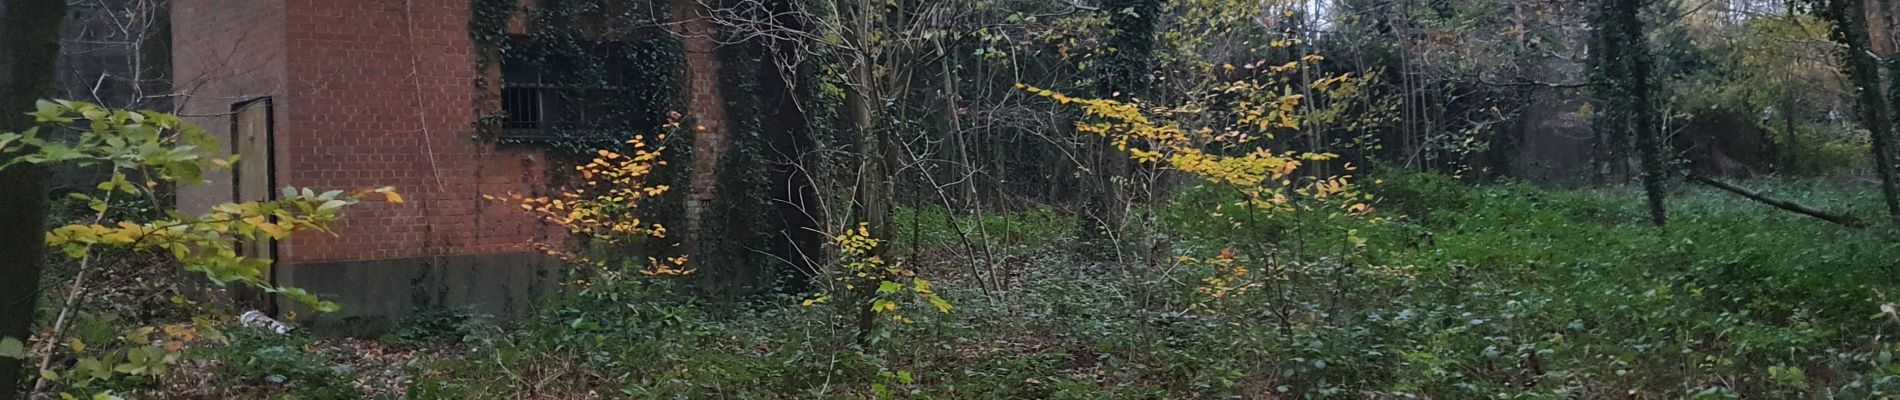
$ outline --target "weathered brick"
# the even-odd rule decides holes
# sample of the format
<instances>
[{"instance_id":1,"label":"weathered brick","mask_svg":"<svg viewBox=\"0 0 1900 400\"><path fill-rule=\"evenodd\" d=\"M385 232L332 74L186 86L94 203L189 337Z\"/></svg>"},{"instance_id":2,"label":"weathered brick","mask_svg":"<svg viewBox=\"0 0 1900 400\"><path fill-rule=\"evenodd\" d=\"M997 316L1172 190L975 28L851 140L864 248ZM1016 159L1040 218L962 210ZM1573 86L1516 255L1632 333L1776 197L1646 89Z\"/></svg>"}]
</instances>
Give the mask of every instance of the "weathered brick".
<instances>
[{"instance_id":1,"label":"weathered brick","mask_svg":"<svg viewBox=\"0 0 1900 400\"><path fill-rule=\"evenodd\" d=\"M176 88L187 96L177 103L180 110L220 137L230 137L229 112L234 102L269 96L274 105L275 186L353 189L394 186L409 199L401 206L375 201L352 207L332 236L319 233L300 234L277 244L279 262L321 262L528 251L530 242L558 237L558 233L523 214L480 200L481 194L531 193L545 185L542 151L514 147L502 148L472 138L477 109L495 109L494 104L478 104L475 81L478 72L496 78L496 71L477 71L474 47L468 35L469 0L311 0L253 1L175 0L173 6ZM215 173L210 184L180 191L180 207L196 210L231 200L230 176Z\"/></svg>"}]
</instances>

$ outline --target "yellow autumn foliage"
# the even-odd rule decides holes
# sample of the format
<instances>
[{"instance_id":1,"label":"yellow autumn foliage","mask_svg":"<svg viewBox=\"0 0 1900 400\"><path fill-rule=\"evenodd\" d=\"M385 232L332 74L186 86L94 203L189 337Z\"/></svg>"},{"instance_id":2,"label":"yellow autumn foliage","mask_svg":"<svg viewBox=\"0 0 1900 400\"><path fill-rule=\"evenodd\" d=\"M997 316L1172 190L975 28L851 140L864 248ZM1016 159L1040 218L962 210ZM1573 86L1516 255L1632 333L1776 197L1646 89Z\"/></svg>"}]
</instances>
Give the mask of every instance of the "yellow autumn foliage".
<instances>
[{"instance_id":1,"label":"yellow autumn foliage","mask_svg":"<svg viewBox=\"0 0 1900 400\"><path fill-rule=\"evenodd\" d=\"M1202 107L1192 105L1144 110L1139 104L1109 99L1079 98L1019 83L1018 88L1063 104L1078 105L1089 120L1075 124L1079 132L1104 137L1115 147L1137 162L1199 177L1211 183L1236 188L1251 206L1272 210L1288 210L1296 197L1316 199L1336 198L1362 199L1351 191L1350 175L1310 177L1296 174L1308 163L1337 159L1337 154L1327 153L1271 150L1263 143L1271 139L1275 131L1297 131L1300 127L1300 95L1288 94L1266 103L1240 102L1230 111L1232 126L1219 130L1209 127L1186 129L1168 117L1203 113ZM1270 87L1248 82L1239 82L1225 90L1259 91ZM1349 202L1344 207L1354 214L1370 210L1361 202Z\"/></svg>"},{"instance_id":2,"label":"yellow autumn foliage","mask_svg":"<svg viewBox=\"0 0 1900 400\"><path fill-rule=\"evenodd\" d=\"M624 142L630 152L597 149L592 160L574 167L581 183L564 188L553 196L528 197L517 194L502 196L483 195L487 200L514 204L544 221L560 227L572 234L599 243L616 244L666 238L668 230L663 224L644 220L639 212L644 201L663 195L671 189L668 185L649 184L648 180L657 167L667 164L661 158L665 147L649 145L645 135L636 135ZM685 268L686 256L650 257L641 273L651 276L678 276L690 274L694 270ZM605 261L592 259L561 247L546 243L537 245L546 253L572 263L605 267ZM678 122L670 122L663 127L670 130L678 128ZM665 141L665 135L658 135L653 141Z\"/></svg>"}]
</instances>

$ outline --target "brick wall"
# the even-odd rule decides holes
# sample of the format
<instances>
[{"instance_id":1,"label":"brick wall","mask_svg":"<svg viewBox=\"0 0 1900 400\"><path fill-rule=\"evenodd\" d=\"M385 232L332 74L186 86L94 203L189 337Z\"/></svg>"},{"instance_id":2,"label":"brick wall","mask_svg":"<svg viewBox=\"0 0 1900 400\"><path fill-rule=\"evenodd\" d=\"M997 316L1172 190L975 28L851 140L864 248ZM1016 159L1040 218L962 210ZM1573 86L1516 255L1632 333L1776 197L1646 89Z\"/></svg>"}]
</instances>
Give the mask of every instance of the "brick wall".
<instances>
[{"instance_id":1,"label":"brick wall","mask_svg":"<svg viewBox=\"0 0 1900 400\"><path fill-rule=\"evenodd\" d=\"M288 185L342 188L394 185L410 200L408 205L369 204L351 210L352 215L338 227L339 236L303 235L280 245L279 260L295 262L402 258L450 254L476 254L526 251L528 242L549 237L550 230L516 210L482 201L481 194L536 193L541 190L546 166L540 151L527 148L498 148L474 137L477 112L475 49L468 33L469 0L293 0L287 2L288 90L287 136L280 140L281 181Z\"/></svg>"},{"instance_id":2,"label":"brick wall","mask_svg":"<svg viewBox=\"0 0 1900 400\"><path fill-rule=\"evenodd\" d=\"M494 98L477 95L474 47L468 34L469 0L330 0L246 1L176 0L173 14L179 42L178 77L197 84L179 88L193 95L183 108L186 113L210 114L228 111L233 97L273 96L275 106L276 186L348 189L394 186L409 200L403 206L374 201L350 208L333 235L309 232L278 243L278 261L288 263L395 259L447 255L524 252L532 241L553 237L553 231L516 210L483 201L481 194L541 193L547 166L539 149L498 147L476 137L477 100ZM223 181L181 196L181 202L201 206L229 200L229 178L217 177ZM218 132L229 131L228 118L210 117L199 122ZM186 61L196 58L225 62Z\"/></svg>"}]
</instances>

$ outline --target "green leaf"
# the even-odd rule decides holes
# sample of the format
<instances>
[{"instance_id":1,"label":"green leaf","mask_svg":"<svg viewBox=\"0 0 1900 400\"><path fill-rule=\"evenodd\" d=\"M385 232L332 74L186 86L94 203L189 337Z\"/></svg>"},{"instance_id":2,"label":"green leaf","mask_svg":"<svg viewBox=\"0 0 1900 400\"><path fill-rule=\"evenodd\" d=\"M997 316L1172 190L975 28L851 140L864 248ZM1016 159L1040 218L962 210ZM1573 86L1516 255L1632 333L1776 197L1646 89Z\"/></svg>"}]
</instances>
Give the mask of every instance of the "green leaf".
<instances>
[{"instance_id":1,"label":"green leaf","mask_svg":"<svg viewBox=\"0 0 1900 400\"><path fill-rule=\"evenodd\" d=\"M93 379L106 379L111 377L110 372L99 359L91 357L85 357L79 359L74 367L74 371L83 373L88 375Z\"/></svg>"},{"instance_id":2,"label":"green leaf","mask_svg":"<svg viewBox=\"0 0 1900 400\"><path fill-rule=\"evenodd\" d=\"M952 305L940 296L929 296L928 301L934 306L939 309L940 312L945 313L949 313L953 309Z\"/></svg>"},{"instance_id":3,"label":"green leaf","mask_svg":"<svg viewBox=\"0 0 1900 400\"><path fill-rule=\"evenodd\" d=\"M0 338L0 357L20 359L24 359L26 356L24 345L18 338L11 337Z\"/></svg>"},{"instance_id":4,"label":"green leaf","mask_svg":"<svg viewBox=\"0 0 1900 400\"><path fill-rule=\"evenodd\" d=\"M0 133L0 152L5 152L9 144L22 138L22 136L17 133Z\"/></svg>"},{"instance_id":5,"label":"green leaf","mask_svg":"<svg viewBox=\"0 0 1900 400\"><path fill-rule=\"evenodd\" d=\"M40 100L35 103L36 111L32 114L37 122L70 122L71 120L63 117L64 112L64 108L57 104L46 100Z\"/></svg>"},{"instance_id":6,"label":"green leaf","mask_svg":"<svg viewBox=\"0 0 1900 400\"><path fill-rule=\"evenodd\" d=\"M53 161L51 162L70 160L84 157L84 154L66 145L57 143L47 143L40 147L40 156L44 158L44 161Z\"/></svg>"},{"instance_id":7,"label":"green leaf","mask_svg":"<svg viewBox=\"0 0 1900 400\"><path fill-rule=\"evenodd\" d=\"M883 281L880 285L877 291L878 293L883 294L896 293L902 289L903 285L892 281Z\"/></svg>"}]
</instances>

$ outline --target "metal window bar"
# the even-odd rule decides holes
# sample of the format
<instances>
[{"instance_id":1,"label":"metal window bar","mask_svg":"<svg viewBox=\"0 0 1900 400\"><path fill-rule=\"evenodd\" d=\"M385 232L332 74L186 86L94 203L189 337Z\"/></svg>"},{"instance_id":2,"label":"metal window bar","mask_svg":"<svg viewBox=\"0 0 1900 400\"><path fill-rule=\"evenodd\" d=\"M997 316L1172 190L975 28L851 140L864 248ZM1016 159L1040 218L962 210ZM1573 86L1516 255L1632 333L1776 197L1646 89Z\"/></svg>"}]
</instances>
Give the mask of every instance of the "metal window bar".
<instances>
[{"instance_id":1,"label":"metal window bar","mask_svg":"<svg viewBox=\"0 0 1900 400\"><path fill-rule=\"evenodd\" d=\"M536 88L512 87L504 87L502 95L502 107L504 114L503 128L511 130L535 130L544 128L542 89Z\"/></svg>"}]
</instances>

